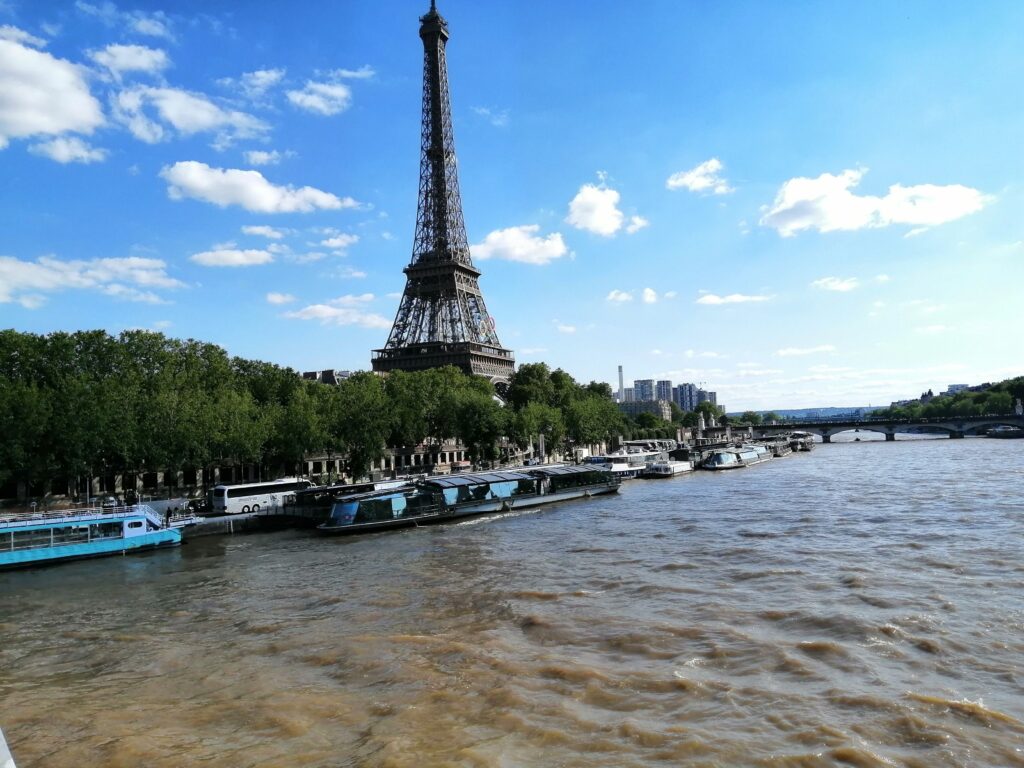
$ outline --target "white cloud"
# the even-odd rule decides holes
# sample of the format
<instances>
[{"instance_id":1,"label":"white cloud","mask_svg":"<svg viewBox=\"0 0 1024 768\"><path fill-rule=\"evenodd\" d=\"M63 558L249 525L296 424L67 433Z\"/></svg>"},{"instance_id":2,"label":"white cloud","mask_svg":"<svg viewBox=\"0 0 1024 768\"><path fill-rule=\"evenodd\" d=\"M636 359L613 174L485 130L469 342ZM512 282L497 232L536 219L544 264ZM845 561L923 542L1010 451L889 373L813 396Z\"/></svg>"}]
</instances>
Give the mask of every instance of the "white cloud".
<instances>
[{"instance_id":1,"label":"white cloud","mask_svg":"<svg viewBox=\"0 0 1024 768\"><path fill-rule=\"evenodd\" d=\"M605 300L619 303L632 301L634 297L631 292L628 292L617 289L613 289L607 296Z\"/></svg>"},{"instance_id":2,"label":"white cloud","mask_svg":"<svg viewBox=\"0 0 1024 768\"><path fill-rule=\"evenodd\" d=\"M12 42L37 48L41 48L47 45L46 41L14 26L8 25L0 25L0 40L7 40Z\"/></svg>"},{"instance_id":3,"label":"white cloud","mask_svg":"<svg viewBox=\"0 0 1024 768\"><path fill-rule=\"evenodd\" d=\"M91 290L125 300L162 304L164 300L151 290L140 289L170 289L183 287L183 283L167 274L166 265L162 260L136 257L65 261L52 256L41 257L35 261L23 261L12 257L0 256L0 303L16 302L29 309L36 309L46 301L44 294L68 289Z\"/></svg>"},{"instance_id":4,"label":"white cloud","mask_svg":"<svg viewBox=\"0 0 1024 768\"><path fill-rule=\"evenodd\" d=\"M812 347L802 348L790 347L778 350L775 354L780 357L801 356L823 353L833 352L837 349L833 345L827 344Z\"/></svg>"},{"instance_id":5,"label":"white cloud","mask_svg":"<svg viewBox=\"0 0 1024 768\"><path fill-rule=\"evenodd\" d=\"M509 114L508 110L498 110L485 107L477 107L470 107L474 113L484 118L492 125L496 127L506 127L509 123Z\"/></svg>"},{"instance_id":6,"label":"white cloud","mask_svg":"<svg viewBox=\"0 0 1024 768\"><path fill-rule=\"evenodd\" d=\"M198 161L183 161L162 169L159 175L169 183L168 194L172 199L179 200L189 197L224 207L231 205L238 205L250 211L264 213L308 212L318 209L360 208L358 202L349 197L340 198L330 193L310 187L277 186L271 183L259 171L213 168Z\"/></svg>"},{"instance_id":7,"label":"white cloud","mask_svg":"<svg viewBox=\"0 0 1024 768\"><path fill-rule=\"evenodd\" d=\"M664 298L668 300L674 299L678 295L677 291L672 290L670 291L666 291L663 295Z\"/></svg>"},{"instance_id":8,"label":"white cloud","mask_svg":"<svg viewBox=\"0 0 1024 768\"><path fill-rule=\"evenodd\" d=\"M883 227L895 224L929 227L955 220L979 210L992 199L975 189L960 185L939 185L925 184L906 187L899 184L892 185L885 196L856 195L851 190L859 184L867 169L844 170L840 175L824 173L815 179L799 177L788 180L782 185L771 207L760 220L760 225L774 228L784 238L806 229L815 229L821 232Z\"/></svg>"},{"instance_id":9,"label":"white cloud","mask_svg":"<svg viewBox=\"0 0 1024 768\"><path fill-rule=\"evenodd\" d=\"M362 279L366 277L367 273L349 266L345 266L334 269L330 272L330 276L337 279Z\"/></svg>"},{"instance_id":10,"label":"white cloud","mask_svg":"<svg viewBox=\"0 0 1024 768\"><path fill-rule=\"evenodd\" d=\"M772 296L762 295L729 294L725 296L721 296L711 293L706 293L697 299L696 303L707 305L718 305L739 303L762 302L770 300Z\"/></svg>"},{"instance_id":11,"label":"white cloud","mask_svg":"<svg viewBox=\"0 0 1024 768\"><path fill-rule=\"evenodd\" d=\"M730 193L734 190L720 174L724 167L720 160L713 157L690 170L674 173L666 181L666 188L672 190L681 189L708 194L722 195Z\"/></svg>"},{"instance_id":12,"label":"white cloud","mask_svg":"<svg viewBox=\"0 0 1024 768\"><path fill-rule=\"evenodd\" d=\"M285 157L291 156L292 153L288 152L282 153L276 150L269 151L254 150L243 153L247 163L254 166L276 165Z\"/></svg>"},{"instance_id":13,"label":"white cloud","mask_svg":"<svg viewBox=\"0 0 1024 768\"><path fill-rule=\"evenodd\" d=\"M169 17L163 11L156 11L150 14L141 11L121 12L114 3L107 0L96 5L78 0L74 6L81 12L96 18L108 27L123 26L139 34L164 38L172 41L175 39L170 27L171 23Z\"/></svg>"},{"instance_id":14,"label":"white cloud","mask_svg":"<svg viewBox=\"0 0 1024 768\"><path fill-rule=\"evenodd\" d=\"M318 304L307 306L300 310L285 313L285 317L307 320L318 320L324 325L356 325L367 328L390 329L391 321L375 313L369 313L359 308L375 299L373 294L367 293L360 295L347 295L332 300L324 304Z\"/></svg>"},{"instance_id":15,"label":"white cloud","mask_svg":"<svg viewBox=\"0 0 1024 768\"><path fill-rule=\"evenodd\" d=\"M860 284L858 278L852 278L825 277L812 282L810 286L830 291L847 292L856 289Z\"/></svg>"},{"instance_id":16,"label":"white cloud","mask_svg":"<svg viewBox=\"0 0 1024 768\"><path fill-rule=\"evenodd\" d=\"M91 147L88 143L77 137L65 137L61 136L49 141L29 146L29 152L39 155L48 157L62 164L73 162L86 163L84 164L103 161L107 156L107 150Z\"/></svg>"},{"instance_id":17,"label":"white cloud","mask_svg":"<svg viewBox=\"0 0 1024 768\"><path fill-rule=\"evenodd\" d=\"M560 233L553 233L546 236L536 236L540 225L522 225L493 231L487 235L482 243L470 246L473 259L482 260L494 258L537 265L545 265L570 253Z\"/></svg>"},{"instance_id":18,"label":"white cloud","mask_svg":"<svg viewBox=\"0 0 1024 768\"><path fill-rule=\"evenodd\" d=\"M634 215L630 217L630 222L626 227L626 231L628 234L632 234L650 225L650 221L640 215Z\"/></svg>"},{"instance_id":19,"label":"white cloud","mask_svg":"<svg viewBox=\"0 0 1024 768\"><path fill-rule=\"evenodd\" d=\"M149 74L158 74L169 66L170 61L165 51L138 45L126 45L112 44L101 50L88 52L89 57L95 62L109 70L118 79L126 72L143 72Z\"/></svg>"},{"instance_id":20,"label":"white cloud","mask_svg":"<svg viewBox=\"0 0 1024 768\"><path fill-rule=\"evenodd\" d=\"M115 117L137 138L147 143L156 143L170 138L164 124L168 124L184 137L205 132L215 132L214 148L223 149L238 139L260 138L270 127L258 118L240 111L222 109L204 96L178 89L139 86L121 91L112 98L112 106ZM155 110L158 120L147 114L147 107Z\"/></svg>"},{"instance_id":21,"label":"white cloud","mask_svg":"<svg viewBox=\"0 0 1024 768\"><path fill-rule=\"evenodd\" d=\"M930 335L943 333L948 330L947 326L940 324L935 324L914 328L917 333Z\"/></svg>"},{"instance_id":22,"label":"white cloud","mask_svg":"<svg viewBox=\"0 0 1024 768\"><path fill-rule=\"evenodd\" d=\"M340 83L328 83L308 81L302 90L292 90L286 92L287 97L292 104L301 109L319 114L328 116L337 114L347 109L351 103L351 90L347 85Z\"/></svg>"},{"instance_id":23,"label":"white cloud","mask_svg":"<svg viewBox=\"0 0 1024 768\"><path fill-rule=\"evenodd\" d=\"M567 334L572 334L576 333L577 328L575 326L566 324L557 324L557 330L562 333Z\"/></svg>"},{"instance_id":24,"label":"white cloud","mask_svg":"<svg viewBox=\"0 0 1024 768\"><path fill-rule=\"evenodd\" d=\"M360 238L356 235L346 233L342 233L324 240L320 244L325 247L335 249L338 251L343 252L349 247L357 243Z\"/></svg>"},{"instance_id":25,"label":"white cloud","mask_svg":"<svg viewBox=\"0 0 1024 768\"><path fill-rule=\"evenodd\" d=\"M230 248L221 248L194 254L189 259L195 263L209 267L243 267L270 263L275 259L269 251L254 249L242 250Z\"/></svg>"},{"instance_id":26,"label":"white cloud","mask_svg":"<svg viewBox=\"0 0 1024 768\"><path fill-rule=\"evenodd\" d=\"M91 94L82 69L67 61L7 39L0 39L0 149L4 149L10 138L23 138L42 134L55 135L70 131L88 134L105 122L99 102Z\"/></svg>"},{"instance_id":27,"label":"white cloud","mask_svg":"<svg viewBox=\"0 0 1024 768\"><path fill-rule=\"evenodd\" d=\"M241 76L241 86L246 95L251 99L257 99L261 97L271 88L278 84L283 78L285 74L285 69L264 69L246 73Z\"/></svg>"},{"instance_id":28,"label":"white cloud","mask_svg":"<svg viewBox=\"0 0 1024 768\"><path fill-rule=\"evenodd\" d=\"M296 297L290 294L284 293L270 292L266 294L266 301L271 304L277 305L281 305L293 302Z\"/></svg>"},{"instance_id":29,"label":"white cloud","mask_svg":"<svg viewBox=\"0 0 1024 768\"><path fill-rule=\"evenodd\" d=\"M369 65L364 65L355 70L345 69L337 69L333 70L328 73L329 77L339 79L370 79L374 77L376 73L374 69Z\"/></svg>"},{"instance_id":30,"label":"white cloud","mask_svg":"<svg viewBox=\"0 0 1024 768\"><path fill-rule=\"evenodd\" d=\"M591 184L584 184L570 203L566 222L575 227L606 237L613 236L623 225L624 214L617 208L620 196L616 190Z\"/></svg>"},{"instance_id":31,"label":"white cloud","mask_svg":"<svg viewBox=\"0 0 1024 768\"><path fill-rule=\"evenodd\" d=\"M280 239L284 237L284 232L265 225L251 225L242 227L242 232L247 235L260 236L276 240Z\"/></svg>"},{"instance_id":32,"label":"white cloud","mask_svg":"<svg viewBox=\"0 0 1024 768\"><path fill-rule=\"evenodd\" d=\"M891 280L890 276L886 274L879 274L873 279L879 283L886 283Z\"/></svg>"},{"instance_id":33,"label":"white cloud","mask_svg":"<svg viewBox=\"0 0 1024 768\"><path fill-rule=\"evenodd\" d=\"M658 295L656 291L650 288L644 288L642 294L642 298L644 303L656 303L658 300Z\"/></svg>"}]
</instances>

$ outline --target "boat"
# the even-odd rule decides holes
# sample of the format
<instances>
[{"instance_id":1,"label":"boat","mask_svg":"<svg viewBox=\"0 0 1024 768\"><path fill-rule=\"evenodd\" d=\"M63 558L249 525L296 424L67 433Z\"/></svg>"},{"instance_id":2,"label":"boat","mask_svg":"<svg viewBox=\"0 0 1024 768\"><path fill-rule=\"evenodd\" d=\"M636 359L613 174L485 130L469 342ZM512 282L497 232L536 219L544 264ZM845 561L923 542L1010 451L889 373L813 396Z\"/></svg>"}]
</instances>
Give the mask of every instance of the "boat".
<instances>
[{"instance_id":1,"label":"boat","mask_svg":"<svg viewBox=\"0 0 1024 768\"><path fill-rule=\"evenodd\" d=\"M41 513L0 516L0 569L23 567L75 559L127 553L147 549L180 545L182 537L180 529L169 525L166 519L144 504L109 508L83 508Z\"/></svg>"},{"instance_id":2,"label":"boat","mask_svg":"<svg viewBox=\"0 0 1024 768\"><path fill-rule=\"evenodd\" d=\"M790 444L793 451L800 451L809 452L813 450L815 444L813 434L801 431L795 431L790 434Z\"/></svg>"},{"instance_id":3,"label":"boat","mask_svg":"<svg viewBox=\"0 0 1024 768\"><path fill-rule=\"evenodd\" d=\"M603 469L624 480L638 477L650 463L669 460L668 453L663 449L631 447L605 454L590 456L584 459L584 465Z\"/></svg>"},{"instance_id":4,"label":"boat","mask_svg":"<svg viewBox=\"0 0 1024 768\"><path fill-rule=\"evenodd\" d=\"M998 426L988 430L987 437L1002 439L1019 439L1024 438L1024 429L1010 426Z\"/></svg>"},{"instance_id":5,"label":"boat","mask_svg":"<svg viewBox=\"0 0 1024 768\"><path fill-rule=\"evenodd\" d=\"M641 474L641 477L648 478L663 478L677 476L692 471L693 465L688 461L683 461L669 459L650 462Z\"/></svg>"},{"instance_id":6,"label":"boat","mask_svg":"<svg viewBox=\"0 0 1024 768\"><path fill-rule=\"evenodd\" d=\"M621 481L611 473L598 467L582 466L537 467L516 471L472 473L425 478L410 486L340 496L335 500L328 520L316 528L322 534L347 534L447 521L468 516L530 508L570 499L617 492Z\"/></svg>"},{"instance_id":7,"label":"boat","mask_svg":"<svg viewBox=\"0 0 1024 768\"><path fill-rule=\"evenodd\" d=\"M0 729L0 768L16 768L13 758L10 752L2 731Z\"/></svg>"},{"instance_id":8,"label":"boat","mask_svg":"<svg viewBox=\"0 0 1024 768\"><path fill-rule=\"evenodd\" d=\"M724 448L715 450L710 453L701 465L703 469L716 470L733 469L750 466L767 461L772 457L766 446L752 445L744 445L737 448Z\"/></svg>"}]
</instances>

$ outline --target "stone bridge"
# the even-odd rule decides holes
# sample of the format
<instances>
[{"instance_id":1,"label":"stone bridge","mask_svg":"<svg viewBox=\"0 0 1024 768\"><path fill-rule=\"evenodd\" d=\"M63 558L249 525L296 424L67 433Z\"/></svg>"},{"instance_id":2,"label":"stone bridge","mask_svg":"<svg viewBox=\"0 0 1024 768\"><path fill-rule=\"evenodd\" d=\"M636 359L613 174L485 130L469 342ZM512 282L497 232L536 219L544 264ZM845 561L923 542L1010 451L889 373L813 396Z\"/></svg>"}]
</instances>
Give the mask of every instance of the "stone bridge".
<instances>
[{"instance_id":1,"label":"stone bridge","mask_svg":"<svg viewBox=\"0 0 1024 768\"><path fill-rule=\"evenodd\" d=\"M768 436L785 432L802 431L818 435L826 443L830 442L832 436L842 432L855 430L883 433L888 441L895 440L896 433L919 432L945 432L952 438L962 438L968 435L976 435L992 427L1009 426L1024 428L1024 415L984 415L906 419L890 419L880 418L790 421L759 425L752 428L755 435Z\"/></svg>"}]
</instances>

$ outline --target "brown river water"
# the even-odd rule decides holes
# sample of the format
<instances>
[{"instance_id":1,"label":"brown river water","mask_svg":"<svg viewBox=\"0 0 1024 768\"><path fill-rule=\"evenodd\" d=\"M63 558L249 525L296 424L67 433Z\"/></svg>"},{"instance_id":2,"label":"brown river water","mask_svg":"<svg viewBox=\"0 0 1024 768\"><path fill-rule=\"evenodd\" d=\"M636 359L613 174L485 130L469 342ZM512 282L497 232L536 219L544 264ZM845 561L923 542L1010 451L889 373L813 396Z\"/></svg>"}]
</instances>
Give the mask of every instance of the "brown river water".
<instances>
[{"instance_id":1,"label":"brown river water","mask_svg":"<svg viewBox=\"0 0 1024 768\"><path fill-rule=\"evenodd\" d=\"M451 525L329 540L299 531L195 539L179 549L0 574L0 722L20 768L103 766L364 766L378 768L437 766L1024 766L1024 441L922 439L834 444L749 469L627 483L617 495Z\"/></svg>"}]
</instances>

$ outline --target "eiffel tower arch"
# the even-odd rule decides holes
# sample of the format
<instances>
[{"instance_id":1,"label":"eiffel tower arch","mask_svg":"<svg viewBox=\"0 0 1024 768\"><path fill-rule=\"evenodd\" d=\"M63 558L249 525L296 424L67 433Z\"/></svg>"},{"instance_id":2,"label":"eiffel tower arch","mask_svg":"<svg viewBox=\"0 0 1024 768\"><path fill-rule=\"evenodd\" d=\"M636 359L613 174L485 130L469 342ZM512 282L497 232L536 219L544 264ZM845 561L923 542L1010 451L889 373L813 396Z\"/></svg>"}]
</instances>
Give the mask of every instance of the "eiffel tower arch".
<instances>
[{"instance_id":1,"label":"eiffel tower arch","mask_svg":"<svg viewBox=\"0 0 1024 768\"><path fill-rule=\"evenodd\" d=\"M419 192L412 260L404 270L408 280L385 348L373 351L372 368L379 372L398 370L415 371L452 364L471 374L484 376L495 382L507 381L515 369L512 351L502 347L479 286L480 272L472 263L463 216L450 108L446 60L446 43L449 38L447 22L437 11L433 0L429 12L422 17L419 33L424 49L424 61Z\"/></svg>"}]
</instances>

